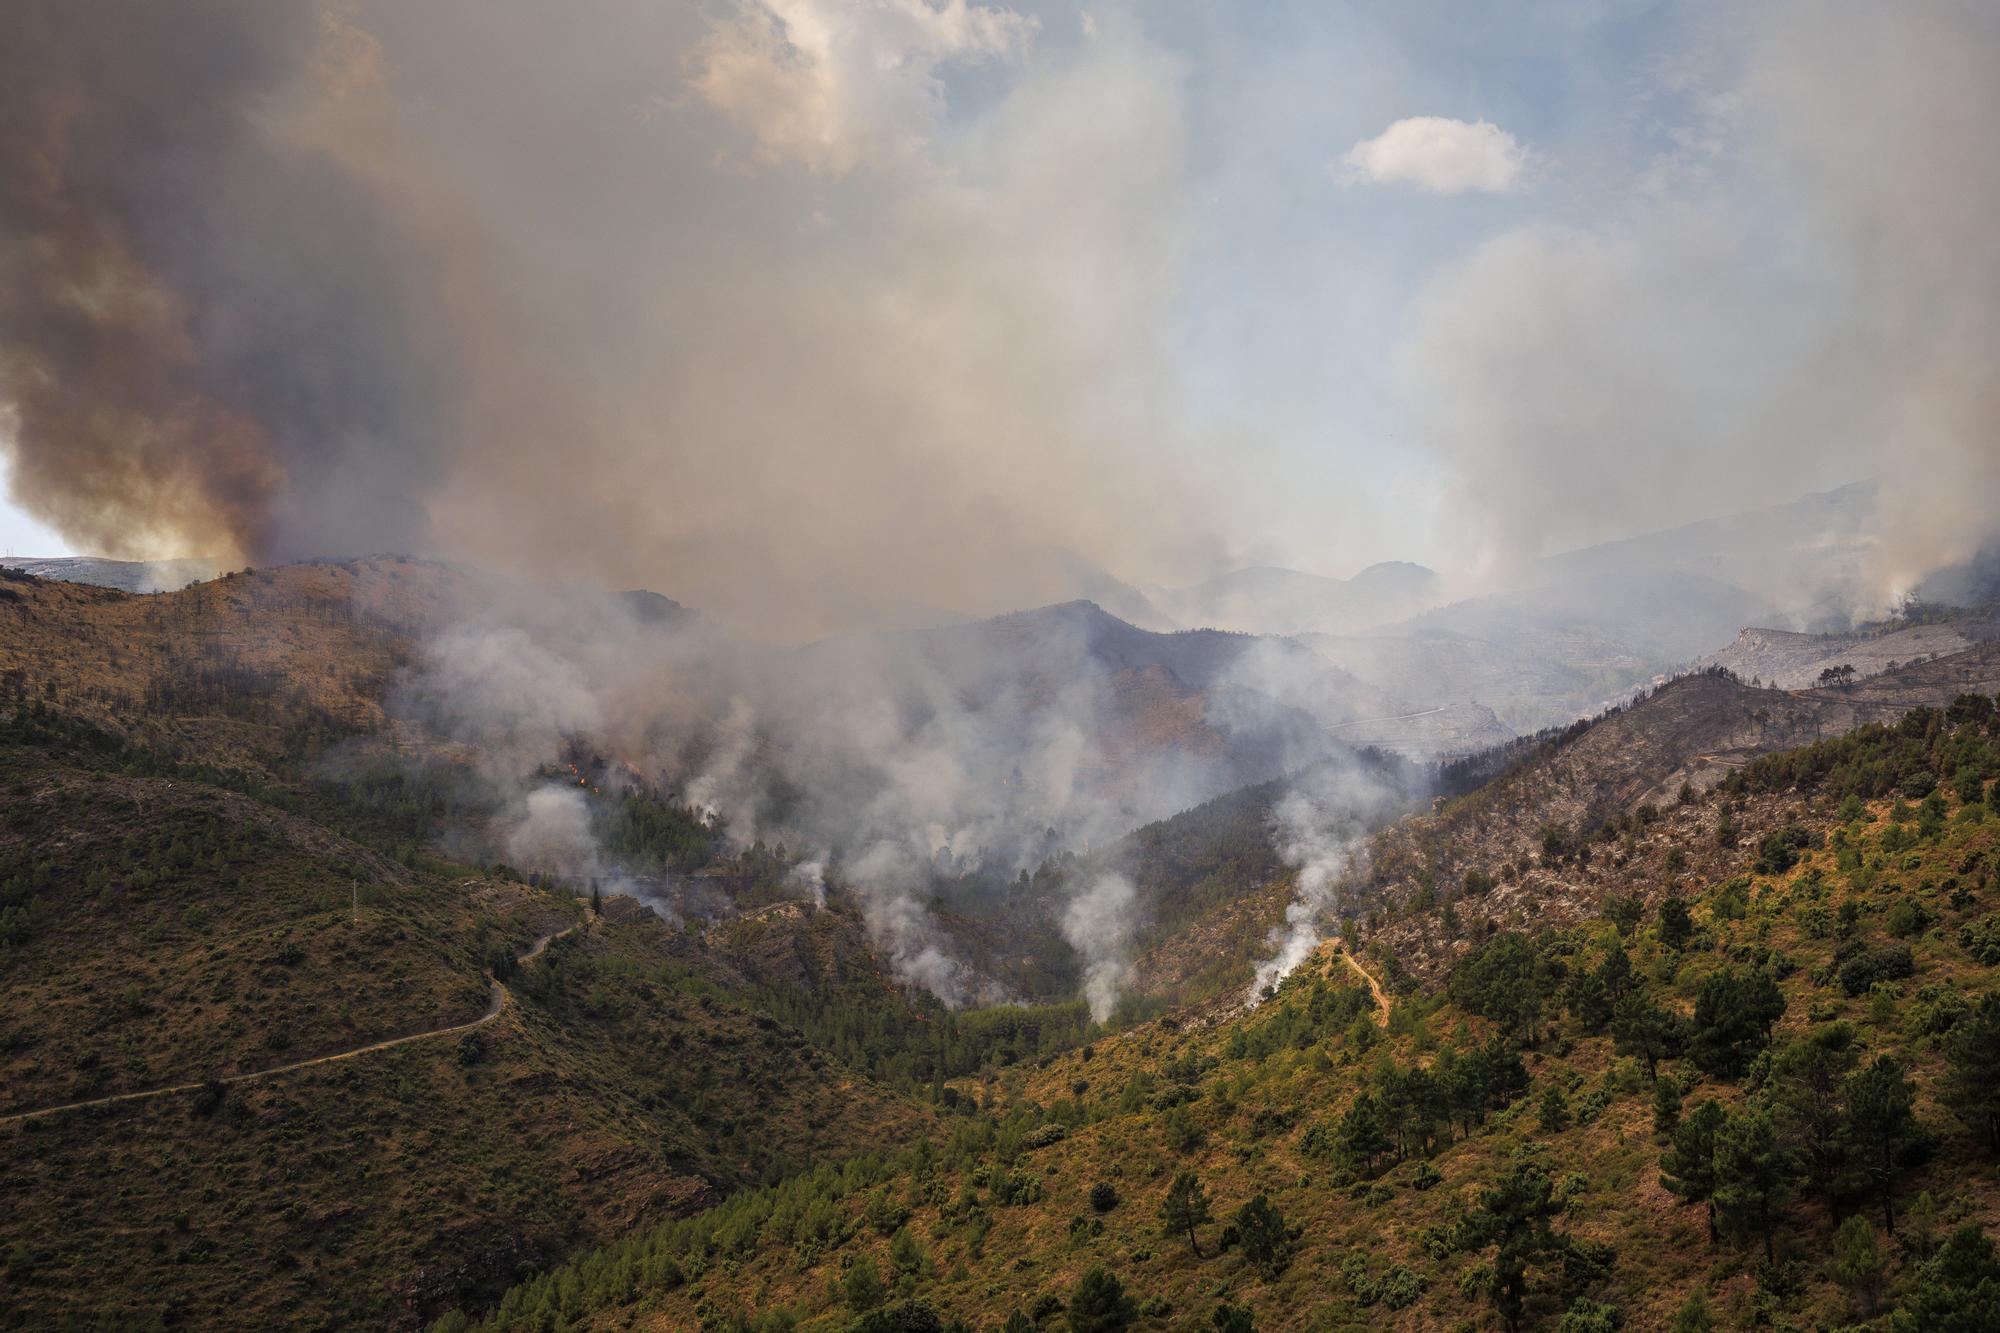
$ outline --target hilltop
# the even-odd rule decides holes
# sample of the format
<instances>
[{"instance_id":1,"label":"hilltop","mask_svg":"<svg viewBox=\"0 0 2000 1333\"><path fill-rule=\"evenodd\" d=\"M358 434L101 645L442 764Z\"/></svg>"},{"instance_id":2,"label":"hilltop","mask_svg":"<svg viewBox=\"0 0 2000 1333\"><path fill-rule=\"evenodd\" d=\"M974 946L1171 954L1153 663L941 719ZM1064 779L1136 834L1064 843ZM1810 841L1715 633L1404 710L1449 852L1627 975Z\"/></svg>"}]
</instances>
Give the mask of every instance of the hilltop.
<instances>
[{"instance_id":1,"label":"hilltop","mask_svg":"<svg viewBox=\"0 0 2000 1333\"><path fill-rule=\"evenodd\" d=\"M9 557L0 561L0 566L41 578L101 586L134 593L169 591L215 577L218 571L212 561L201 559L153 561L130 561L91 557Z\"/></svg>"}]
</instances>

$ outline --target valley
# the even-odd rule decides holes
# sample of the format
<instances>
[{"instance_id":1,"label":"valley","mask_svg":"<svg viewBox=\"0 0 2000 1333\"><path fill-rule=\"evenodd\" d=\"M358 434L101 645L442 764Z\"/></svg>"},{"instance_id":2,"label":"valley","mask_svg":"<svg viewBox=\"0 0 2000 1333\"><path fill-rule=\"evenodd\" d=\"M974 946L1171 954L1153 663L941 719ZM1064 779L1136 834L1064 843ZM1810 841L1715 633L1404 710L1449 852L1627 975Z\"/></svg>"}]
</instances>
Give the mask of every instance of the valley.
<instances>
[{"instance_id":1,"label":"valley","mask_svg":"<svg viewBox=\"0 0 2000 1333\"><path fill-rule=\"evenodd\" d=\"M1461 989L1496 941L1529 940L1553 970L1616 922L1641 972L1687 1003L1710 964L1622 923L1694 903L1721 938L1738 908L1709 906L1795 828L1813 845L1900 835L1910 809L1867 788L1861 814L1801 755L1915 735L1961 747L1936 858L1972 869L1952 918L1976 923L1986 900L1978 714L1958 707L2000 693L2000 656L1983 641L1820 690L1749 685L1718 665L1655 687L1593 719L1424 774L1384 749L1276 749L1307 768L1250 783L1099 844L1051 849L1019 874L939 860L914 909L959 1004L940 1003L850 851L807 890L798 851L738 841L673 795L703 779L637 781L576 735L567 769L600 850L586 868L507 864L507 795L480 758L501 733L467 733L425 695L425 656L495 606L492 581L416 562L288 566L146 597L17 577L0 639L6 979L0 1155L10 1190L47 1201L35 1223L0 1233L14 1320L465 1326L863 1325L887 1317L995 1326L1061 1306L1093 1262L1135 1291L1142 1326L1175 1327L1208 1308L1152 1220L1160 1187L1191 1168L1224 1214L1255 1188L1287 1219L1283 1266L1228 1247L1201 1291L1275 1329L1391 1301L1408 1328L1494 1308L1476 1272L1438 1274L1432 1201L1471 1208L1547 1077L1604 1103L1618 1143L1561 1141L1570 1174L1615 1182L1644 1167L1643 1078L1587 1014L1545 998L1546 1022L1511 1035ZM1012 698L1028 710L1073 707L1062 664L1104 673L1105 782L1161 753L1209 759L1243 742L1229 636L1155 638L1080 606L912 641L963 699ZM1398 1149L1417 1175L1460 1180L1386 1234L1369 1218L1386 1188L1333 1148L1332 1113L1388 1068L1518 1042L1526 1081L1487 1107L1500 1120ZM1318 925L1326 937L1261 1005L1245 1007L1247 979L1296 912L1302 864L1272 829L1285 800L1309 791L1341 791L1355 848ZM1559 1298L1664 1320L1668 1302L1747 1300L1727 1249L1709 1266L1622 1277L1601 1263ZM1109 874L1134 885L1120 954L1098 956L1065 913ZM1752 903L1792 903L1840 867L1804 856ZM769 1272L762 1237L805 1234L766 1217L810 1204L814 1241ZM1987 978L1957 959L1948 929L1926 967L1976 1003ZM1118 1007L1092 1016L1078 990L1107 957L1117 964ZM1602 1205L1579 1235L1614 1249L1640 1216ZM697 621L679 612L634 628L668 654ZM1313 1303L1285 1276L1318 1270L1347 1293ZM1830 1289L1810 1274L1782 1300L1827 1306ZM1991 1199L1958 1191L1954 1217L1990 1220ZM1926 851L1875 893L1926 882ZM1776 915L1757 948L1808 942ZM1075 1193L1100 1178L1119 1201L1102 1211ZM85 1288L77 1275L109 1266L126 1276Z\"/></svg>"},{"instance_id":2,"label":"valley","mask_svg":"<svg viewBox=\"0 0 2000 1333\"><path fill-rule=\"evenodd\" d=\"M9 0L0 48L0 1333L2000 1333L2000 152L2000 7L1990 3L1579 4L757 0L565 5L539 0Z\"/></svg>"}]
</instances>

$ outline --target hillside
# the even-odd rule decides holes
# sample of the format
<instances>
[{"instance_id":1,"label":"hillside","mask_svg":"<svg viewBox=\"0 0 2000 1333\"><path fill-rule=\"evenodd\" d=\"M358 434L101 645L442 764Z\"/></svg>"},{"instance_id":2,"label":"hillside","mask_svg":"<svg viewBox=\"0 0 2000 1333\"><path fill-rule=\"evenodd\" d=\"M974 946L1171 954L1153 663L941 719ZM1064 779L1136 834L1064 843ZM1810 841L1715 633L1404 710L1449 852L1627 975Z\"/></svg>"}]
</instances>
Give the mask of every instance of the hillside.
<instances>
[{"instance_id":1,"label":"hillside","mask_svg":"<svg viewBox=\"0 0 2000 1333\"><path fill-rule=\"evenodd\" d=\"M863 852L874 840L922 844L934 862L904 871L926 895L959 898L935 923L986 994L1065 999L1076 974L1059 929L1060 901L1011 898L1015 871L1323 755L1341 752L1303 704L1336 708L1349 684L1326 667L1269 682L1251 668L1316 660L1279 644L1228 634L1150 635L1082 603L944 631L831 643L798 652L742 643L657 594L587 595L531 587L450 566L390 557L253 570L152 597L19 575L0 582L0 698L36 701L178 760L241 776L292 781L315 763L338 775L341 798L384 807L397 822L397 846L476 860L507 858L524 790L564 765L589 767L587 808L597 848L562 847L530 868L574 876L619 872L664 912L711 918L762 907L782 892L783 865L752 893L729 862L728 831L784 827L798 850ZM959 892L967 875L996 892ZM1299 706L1259 688L1298 690ZM1391 707L1361 691L1356 707Z\"/></svg>"},{"instance_id":2,"label":"hillside","mask_svg":"<svg viewBox=\"0 0 2000 1333\"><path fill-rule=\"evenodd\" d=\"M751 919L719 934L673 929L635 904L611 899L600 918L572 896L418 850L389 812L278 762L266 777L182 762L47 708L13 699L0 711L0 971L9 1001L0 1011L0 1176L10 1197L41 1200L0 1220L6 1326L184 1324L206 1327L409 1325L451 1305L495 1294L519 1269L825 1158L846 1158L884 1139L927 1133L941 1010L921 1009L880 975L858 915L839 906L794 922ZM976 1028L944 1045L960 1074L1019 1053L998 1040L1018 1026ZM169 1085L182 1091L25 1118L19 1113ZM1085 1020L1075 1011L1027 1018L1051 1033L1080 1034Z\"/></svg>"},{"instance_id":3,"label":"hillside","mask_svg":"<svg viewBox=\"0 0 2000 1333\"><path fill-rule=\"evenodd\" d=\"M1518 925L1532 919L1562 919L1594 910L1607 892L1627 892L1656 878L1665 847L1653 834L1655 822L1691 819L1682 796L1711 791L1756 757L1900 717L1912 707L1942 707L1960 694L2000 691L2000 645L1987 644L1950 657L1903 667L1847 687L1801 692L1752 687L1713 671L1678 679L1592 722L1554 734L1490 782L1426 815L1403 820L1372 840L1366 883L1353 886L1349 911L1453 894L1468 881L1499 886L1488 907L1503 924Z\"/></svg>"},{"instance_id":4,"label":"hillside","mask_svg":"<svg viewBox=\"0 0 2000 1333\"><path fill-rule=\"evenodd\" d=\"M1735 799L1779 800L1790 815L1780 838L1736 846L1695 885L1650 909L1628 900L1568 927L1493 934L1436 989L1398 993L1382 1015L1353 963L1330 945L1258 1010L1198 1031L1162 1019L980 1085L990 1117L964 1125L945 1146L883 1154L731 1200L703 1216L653 1228L510 1293L483 1327L913 1329L1070 1327L1157 1329L1750 1327L1987 1328L2000 1273L1990 1234L2000 1223L1992 1052L2000 1041L2000 817L1989 802L2000 760L1991 699L1753 766L1739 792L1695 799L1710 819ZM1361 969L1389 966L1363 928ZM1856 783L1898 793L1864 800Z\"/></svg>"}]
</instances>

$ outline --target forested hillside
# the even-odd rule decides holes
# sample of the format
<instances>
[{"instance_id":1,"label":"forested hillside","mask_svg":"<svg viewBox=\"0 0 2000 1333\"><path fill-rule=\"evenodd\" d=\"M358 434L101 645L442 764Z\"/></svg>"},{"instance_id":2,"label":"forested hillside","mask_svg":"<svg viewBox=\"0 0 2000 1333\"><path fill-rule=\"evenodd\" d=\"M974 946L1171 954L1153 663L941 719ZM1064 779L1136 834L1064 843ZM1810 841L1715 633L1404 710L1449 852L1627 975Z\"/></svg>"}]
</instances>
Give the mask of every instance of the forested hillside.
<instances>
[{"instance_id":1,"label":"forested hillside","mask_svg":"<svg viewBox=\"0 0 2000 1333\"><path fill-rule=\"evenodd\" d=\"M0 707L0 1089L0 1184L19 1205L0 1213L0 1327L410 1327L454 1306L492 1302L523 1269L803 1169L932 1134L945 1081L1086 1039L1090 1023L1077 1005L953 1016L884 978L852 906L751 915L714 932L674 929L639 905L437 855L425 835L448 802L449 784L374 781L256 745L254 768L198 761L148 723L113 733L18 689ZM728 873L756 877L755 858Z\"/></svg>"},{"instance_id":2,"label":"forested hillside","mask_svg":"<svg viewBox=\"0 0 2000 1333\"><path fill-rule=\"evenodd\" d=\"M1229 1023L1192 1032L1165 1018L973 1085L985 1113L959 1121L943 1138L821 1169L653 1229L517 1288L485 1319L451 1316L439 1328L979 1329L1664 1328L1990 1329L2000 1304L2000 1186L2000 815L1993 803L2000 758L1992 699L1970 695L1955 705L1753 764L1706 805L1709 844L1735 800L1782 799L1790 818L1767 835L1739 839L1691 891L1605 900L1601 914L1559 928L1495 931L1461 959L1438 987L1406 990L1381 1014L1337 945L1325 949L1269 1002ZM1363 928L1359 965L1385 966Z\"/></svg>"}]
</instances>

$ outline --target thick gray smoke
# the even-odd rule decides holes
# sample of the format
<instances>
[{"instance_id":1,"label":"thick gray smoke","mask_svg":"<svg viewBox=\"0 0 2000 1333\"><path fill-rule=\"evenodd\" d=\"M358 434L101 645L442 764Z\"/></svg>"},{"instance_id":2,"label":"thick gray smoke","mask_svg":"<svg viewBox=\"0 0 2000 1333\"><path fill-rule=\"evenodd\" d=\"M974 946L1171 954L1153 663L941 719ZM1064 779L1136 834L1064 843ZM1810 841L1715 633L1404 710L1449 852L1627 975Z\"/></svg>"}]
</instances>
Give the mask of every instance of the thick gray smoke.
<instances>
[{"instance_id":1,"label":"thick gray smoke","mask_svg":"<svg viewBox=\"0 0 2000 1333\"><path fill-rule=\"evenodd\" d=\"M935 901L968 884L987 913L1003 907L989 895L1026 892L1015 881L1060 852L1104 848L1133 827L1325 756L1334 748L1307 713L1248 685L1308 693L1311 655L1223 635L1148 637L1087 607L1066 606L950 629L848 637L795 649L761 645L651 599L483 579L457 614L429 636L391 704L395 716L465 751L499 806L488 843L522 868L620 882L618 859L593 842L584 796L565 766L579 746L608 760L607 784L629 774L709 817L735 847L784 845L799 861L785 881L798 897L823 904L830 888L853 895L894 974L955 1004L1012 998L973 967L939 922ZM1062 902L1018 904L1074 949L1092 1012L1108 1016L1127 977L1134 929L1143 910L1139 885L1110 872L1079 876ZM1163 651L1192 677L1207 669L1215 683L1197 691L1158 665L1132 665Z\"/></svg>"},{"instance_id":2,"label":"thick gray smoke","mask_svg":"<svg viewBox=\"0 0 2000 1333\"><path fill-rule=\"evenodd\" d=\"M6 110L0 124L0 383L17 496L80 543L114 554L260 557L412 544L422 533L422 501L443 472L448 445L431 388L450 334L418 310L444 295L427 279L442 239L426 218L356 168L382 127L365 106L380 75L380 48L314 5L195 3L167 8L117 0L11 6L0 67Z\"/></svg>"},{"instance_id":3,"label":"thick gray smoke","mask_svg":"<svg viewBox=\"0 0 2000 1333\"><path fill-rule=\"evenodd\" d=\"M1948 0L1889 6L1851 2L1739 7L1714 14L1723 29L1704 51L1680 53L1684 128L1622 191L1610 220L1569 226L1539 221L1496 236L1429 285L1399 355L1415 408L1459 480L1455 501L1472 557L1504 562L1873 477L1881 483L1862 595L1878 611L1934 568L1971 557L2000 530L1990 497L2000 490L2000 396L1991 367L2000 361L2000 159L1990 140L2000 114L2000 10Z\"/></svg>"},{"instance_id":4,"label":"thick gray smoke","mask_svg":"<svg viewBox=\"0 0 2000 1333\"><path fill-rule=\"evenodd\" d=\"M1168 458L1176 427L1162 338L1186 250L1180 66L1136 33L1108 23L1090 43L1047 46L1030 18L964 0L596 7L344 0L150 5L134 0L32 0L10 8L0 66L0 422L19 500L84 546L120 555L202 554L233 562L386 550L430 551L525 573L555 565L613 586L653 586L795 642L840 626L1009 609L1073 596L1075 559L1172 573L1205 539ZM1000 93L954 106L947 80L995 76Z\"/></svg>"}]
</instances>

